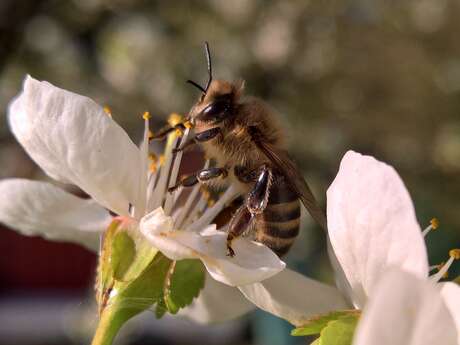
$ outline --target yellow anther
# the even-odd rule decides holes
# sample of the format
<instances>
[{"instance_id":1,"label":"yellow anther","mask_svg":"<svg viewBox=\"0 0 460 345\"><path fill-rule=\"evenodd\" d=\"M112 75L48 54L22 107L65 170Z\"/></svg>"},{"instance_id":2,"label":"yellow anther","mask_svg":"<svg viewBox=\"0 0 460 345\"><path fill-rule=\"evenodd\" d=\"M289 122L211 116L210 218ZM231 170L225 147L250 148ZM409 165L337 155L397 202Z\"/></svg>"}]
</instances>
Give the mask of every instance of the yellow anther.
<instances>
[{"instance_id":1,"label":"yellow anther","mask_svg":"<svg viewBox=\"0 0 460 345\"><path fill-rule=\"evenodd\" d=\"M175 131L176 136L181 137L183 135L183 131L179 128L176 128Z\"/></svg>"},{"instance_id":2,"label":"yellow anther","mask_svg":"<svg viewBox=\"0 0 460 345\"><path fill-rule=\"evenodd\" d=\"M149 120L151 117L150 113L147 111L143 113L142 118L145 120Z\"/></svg>"},{"instance_id":3,"label":"yellow anther","mask_svg":"<svg viewBox=\"0 0 460 345\"><path fill-rule=\"evenodd\" d=\"M211 199L207 202L208 207L212 207L215 203L215 200Z\"/></svg>"},{"instance_id":4,"label":"yellow anther","mask_svg":"<svg viewBox=\"0 0 460 345\"><path fill-rule=\"evenodd\" d=\"M433 230L436 230L439 226L439 220L436 218L434 218L430 220L430 224Z\"/></svg>"},{"instance_id":5,"label":"yellow anther","mask_svg":"<svg viewBox=\"0 0 460 345\"><path fill-rule=\"evenodd\" d=\"M154 137L154 133L150 130L148 132L148 139L150 140Z\"/></svg>"},{"instance_id":6,"label":"yellow anther","mask_svg":"<svg viewBox=\"0 0 460 345\"><path fill-rule=\"evenodd\" d=\"M449 256L456 260L460 260L460 249L453 249L449 251Z\"/></svg>"},{"instance_id":7,"label":"yellow anther","mask_svg":"<svg viewBox=\"0 0 460 345\"><path fill-rule=\"evenodd\" d=\"M155 154L151 153L148 157L151 162L155 162L154 163L158 161L158 158Z\"/></svg>"},{"instance_id":8,"label":"yellow anther","mask_svg":"<svg viewBox=\"0 0 460 345\"><path fill-rule=\"evenodd\" d=\"M182 122L182 118L183 117L176 113L171 113L168 119L168 121L169 125L173 127Z\"/></svg>"},{"instance_id":9,"label":"yellow anther","mask_svg":"<svg viewBox=\"0 0 460 345\"><path fill-rule=\"evenodd\" d=\"M149 170L153 173L155 173L157 169L157 166L155 162L151 162L149 166Z\"/></svg>"},{"instance_id":10,"label":"yellow anther","mask_svg":"<svg viewBox=\"0 0 460 345\"><path fill-rule=\"evenodd\" d=\"M112 117L112 113L110 107L108 106L104 106L103 109L106 114L110 117Z\"/></svg>"},{"instance_id":11,"label":"yellow anther","mask_svg":"<svg viewBox=\"0 0 460 345\"><path fill-rule=\"evenodd\" d=\"M185 127L190 129L194 127L193 126L191 122L190 121L186 121L184 124Z\"/></svg>"},{"instance_id":12,"label":"yellow anther","mask_svg":"<svg viewBox=\"0 0 460 345\"><path fill-rule=\"evenodd\" d=\"M165 159L166 159L164 155L160 155L159 159L158 161L160 166L161 166L165 163Z\"/></svg>"}]
</instances>

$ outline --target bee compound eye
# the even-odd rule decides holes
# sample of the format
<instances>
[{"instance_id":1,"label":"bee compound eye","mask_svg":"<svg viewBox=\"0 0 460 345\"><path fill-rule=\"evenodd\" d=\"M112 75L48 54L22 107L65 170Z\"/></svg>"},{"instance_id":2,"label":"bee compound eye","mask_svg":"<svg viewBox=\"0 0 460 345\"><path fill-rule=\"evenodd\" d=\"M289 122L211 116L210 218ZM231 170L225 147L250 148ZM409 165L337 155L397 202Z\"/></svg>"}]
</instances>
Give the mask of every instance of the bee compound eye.
<instances>
[{"instance_id":1,"label":"bee compound eye","mask_svg":"<svg viewBox=\"0 0 460 345\"><path fill-rule=\"evenodd\" d=\"M203 110L201 116L199 117L203 120L207 121L218 120L222 120L228 116L231 108L230 103L226 101L217 101L209 105Z\"/></svg>"}]
</instances>

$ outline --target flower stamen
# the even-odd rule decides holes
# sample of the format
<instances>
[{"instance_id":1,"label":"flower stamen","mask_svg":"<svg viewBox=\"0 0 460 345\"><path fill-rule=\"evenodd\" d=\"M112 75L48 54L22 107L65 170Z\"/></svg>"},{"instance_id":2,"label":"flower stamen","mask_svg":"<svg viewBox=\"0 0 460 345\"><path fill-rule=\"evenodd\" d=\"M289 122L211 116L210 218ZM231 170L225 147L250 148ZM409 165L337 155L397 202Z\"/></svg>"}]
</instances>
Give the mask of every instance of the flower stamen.
<instances>
[{"instance_id":1,"label":"flower stamen","mask_svg":"<svg viewBox=\"0 0 460 345\"><path fill-rule=\"evenodd\" d=\"M181 128L176 128L175 131L176 136L181 137L182 137L184 133Z\"/></svg>"},{"instance_id":2,"label":"flower stamen","mask_svg":"<svg viewBox=\"0 0 460 345\"><path fill-rule=\"evenodd\" d=\"M189 121L185 121L187 122L184 122L184 126L189 129L193 128L193 124Z\"/></svg>"},{"instance_id":3,"label":"flower stamen","mask_svg":"<svg viewBox=\"0 0 460 345\"><path fill-rule=\"evenodd\" d=\"M453 249L449 251L449 258L445 264L438 265L439 267L438 266L439 271L435 274L430 277L434 282L438 282L439 280L448 276L448 271L454 260L459 260L460 258L460 249Z\"/></svg>"},{"instance_id":4,"label":"flower stamen","mask_svg":"<svg viewBox=\"0 0 460 345\"><path fill-rule=\"evenodd\" d=\"M142 116L143 119L145 120L149 120L151 117L150 113L147 111L145 111Z\"/></svg>"},{"instance_id":5,"label":"flower stamen","mask_svg":"<svg viewBox=\"0 0 460 345\"><path fill-rule=\"evenodd\" d=\"M430 271L437 270L438 272L444 267L446 263L444 262L439 263L441 264L430 266ZM447 270L442 277L443 279L447 279L449 275Z\"/></svg>"},{"instance_id":6,"label":"flower stamen","mask_svg":"<svg viewBox=\"0 0 460 345\"><path fill-rule=\"evenodd\" d=\"M432 230L436 230L439 226L439 220L436 218L432 218L430 221L430 225L423 230L422 235L425 236Z\"/></svg>"},{"instance_id":7,"label":"flower stamen","mask_svg":"<svg viewBox=\"0 0 460 345\"><path fill-rule=\"evenodd\" d=\"M152 161L149 165L149 170L151 173L155 173L157 170L157 165L156 163Z\"/></svg>"},{"instance_id":8,"label":"flower stamen","mask_svg":"<svg viewBox=\"0 0 460 345\"><path fill-rule=\"evenodd\" d=\"M171 127L177 126L176 125L182 122L182 116L176 113L171 113L168 119L168 122Z\"/></svg>"},{"instance_id":9,"label":"flower stamen","mask_svg":"<svg viewBox=\"0 0 460 345\"><path fill-rule=\"evenodd\" d=\"M112 118L112 112L109 106L107 106L107 105L103 107L104 112L105 112L108 117Z\"/></svg>"}]
</instances>

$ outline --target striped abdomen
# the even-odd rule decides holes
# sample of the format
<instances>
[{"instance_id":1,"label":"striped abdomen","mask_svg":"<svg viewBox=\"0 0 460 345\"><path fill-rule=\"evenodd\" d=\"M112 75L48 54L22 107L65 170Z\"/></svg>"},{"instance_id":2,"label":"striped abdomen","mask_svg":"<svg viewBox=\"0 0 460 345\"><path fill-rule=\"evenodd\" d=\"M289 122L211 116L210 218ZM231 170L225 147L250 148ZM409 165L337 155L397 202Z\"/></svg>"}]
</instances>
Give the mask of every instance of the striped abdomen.
<instances>
[{"instance_id":1,"label":"striped abdomen","mask_svg":"<svg viewBox=\"0 0 460 345\"><path fill-rule=\"evenodd\" d=\"M290 189L283 176L274 176L274 180L270 189L270 193L267 206L263 212L256 216L255 227L255 237L256 241L263 243L274 251L280 257L287 253L299 232L300 220L300 203L297 194Z\"/></svg>"}]
</instances>

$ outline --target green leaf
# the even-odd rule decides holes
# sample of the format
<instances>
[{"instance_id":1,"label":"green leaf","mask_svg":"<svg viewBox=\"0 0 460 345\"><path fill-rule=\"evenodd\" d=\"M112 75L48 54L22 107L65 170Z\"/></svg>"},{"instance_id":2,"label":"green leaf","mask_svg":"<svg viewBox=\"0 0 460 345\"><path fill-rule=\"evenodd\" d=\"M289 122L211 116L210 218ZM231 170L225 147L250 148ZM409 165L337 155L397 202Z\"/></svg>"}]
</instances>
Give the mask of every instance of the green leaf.
<instances>
[{"instance_id":1,"label":"green leaf","mask_svg":"<svg viewBox=\"0 0 460 345\"><path fill-rule=\"evenodd\" d=\"M145 310L150 309L156 304L155 313L159 319L167 312L175 314L182 308L190 304L204 286L205 272L203 264L197 260L172 261L150 245L140 233L136 223L122 219L115 219L106 231L100 255L96 288L100 319L92 345L107 345L111 344L120 327L131 318Z\"/></svg>"},{"instance_id":2,"label":"green leaf","mask_svg":"<svg viewBox=\"0 0 460 345\"><path fill-rule=\"evenodd\" d=\"M352 316L346 316L330 322L328 324L321 332L319 344L317 345L351 345L352 343L354 332L359 318Z\"/></svg>"},{"instance_id":3,"label":"green leaf","mask_svg":"<svg viewBox=\"0 0 460 345\"><path fill-rule=\"evenodd\" d=\"M132 264L136 253L136 250L134 241L127 232L121 231L116 233L114 237L112 242L111 255L111 261L114 279L119 280L123 280L125 279L124 275Z\"/></svg>"},{"instance_id":4,"label":"green leaf","mask_svg":"<svg viewBox=\"0 0 460 345\"><path fill-rule=\"evenodd\" d=\"M205 269L201 261L197 260L188 259L186 260L176 261L171 266L166 277L164 289L164 301L167 308L170 313L175 314L182 308L192 303L193 299L197 297L204 286L205 280Z\"/></svg>"},{"instance_id":5,"label":"green leaf","mask_svg":"<svg viewBox=\"0 0 460 345\"><path fill-rule=\"evenodd\" d=\"M319 334L323 329L323 328L327 326L329 322L336 320L343 317L351 316L358 317L360 312L356 310L344 310L340 311L335 311L327 314L316 316L307 321L304 325L295 329L291 331L291 336L306 336L310 335Z\"/></svg>"},{"instance_id":6,"label":"green leaf","mask_svg":"<svg viewBox=\"0 0 460 345\"><path fill-rule=\"evenodd\" d=\"M134 316L149 308L155 303L160 300L163 295L163 289L165 278L172 262L159 252L154 258L140 274L137 278L129 281L115 281L112 287L105 292L106 297L102 300L106 301L100 311L100 320L93 340L92 345L110 345L121 327L124 323Z\"/></svg>"}]
</instances>

